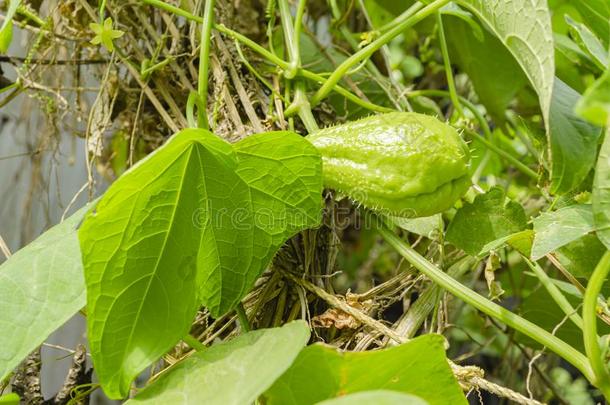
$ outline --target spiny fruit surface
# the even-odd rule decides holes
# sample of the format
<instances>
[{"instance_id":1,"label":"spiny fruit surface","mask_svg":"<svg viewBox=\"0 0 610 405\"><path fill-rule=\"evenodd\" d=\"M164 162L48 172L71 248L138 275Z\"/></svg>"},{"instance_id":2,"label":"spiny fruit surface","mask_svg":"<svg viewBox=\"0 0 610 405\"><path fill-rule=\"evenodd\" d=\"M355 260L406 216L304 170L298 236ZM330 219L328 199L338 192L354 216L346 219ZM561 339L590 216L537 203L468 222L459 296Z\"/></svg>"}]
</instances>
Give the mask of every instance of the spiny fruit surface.
<instances>
[{"instance_id":1,"label":"spiny fruit surface","mask_svg":"<svg viewBox=\"0 0 610 405\"><path fill-rule=\"evenodd\" d=\"M468 147L454 128L431 116L408 112L397 112L371 116L360 120L323 129L306 137L319 149L323 159L323 171L325 185L346 195L368 208L391 215L405 217L417 217L428 216L444 211L452 206L466 191L471 184L468 169L470 158Z\"/></svg>"}]
</instances>

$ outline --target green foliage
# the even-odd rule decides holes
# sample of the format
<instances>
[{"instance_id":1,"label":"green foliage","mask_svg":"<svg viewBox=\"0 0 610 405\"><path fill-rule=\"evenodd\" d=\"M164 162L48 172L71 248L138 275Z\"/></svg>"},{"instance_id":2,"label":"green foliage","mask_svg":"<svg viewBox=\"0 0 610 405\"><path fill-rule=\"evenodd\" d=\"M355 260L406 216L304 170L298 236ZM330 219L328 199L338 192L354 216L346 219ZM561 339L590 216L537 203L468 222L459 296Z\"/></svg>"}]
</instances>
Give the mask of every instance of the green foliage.
<instances>
[{"instance_id":1,"label":"green foliage","mask_svg":"<svg viewBox=\"0 0 610 405\"><path fill-rule=\"evenodd\" d=\"M595 226L597 231L597 235L605 246L610 250L610 134L607 129L604 141L600 150L596 168L592 196L592 204Z\"/></svg>"},{"instance_id":2,"label":"green foliage","mask_svg":"<svg viewBox=\"0 0 610 405\"><path fill-rule=\"evenodd\" d=\"M481 0L460 0L458 3L463 5L479 17L496 36L509 50L521 67L538 94L543 117L546 122L549 118L554 77L553 36L549 12L546 0L516 0L507 2L501 1L492 2Z\"/></svg>"},{"instance_id":3,"label":"green foliage","mask_svg":"<svg viewBox=\"0 0 610 405\"><path fill-rule=\"evenodd\" d=\"M506 109L521 88L527 84L527 78L522 72L516 60L500 40L485 30L481 31L482 38L478 38L468 24L462 20L453 17L443 19L447 33L451 33L447 37L450 48L451 61L457 64L463 72L467 74L481 102L498 123L503 123L505 118Z\"/></svg>"},{"instance_id":4,"label":"green foliage","mask_svg":"<svg viewBox=\"0 0 610 405\"><path fill-rule=\"evenodd\" d=\"M50 229L33 242L16 253L8 260L0 266L0 327L6 332L0 334L0 380L7 376L26 356L38 346L54 331L67 321L79 310L85 306L85 286L76 229L89 207L80 210L62 223Z\"/></svg>"},{"instance_id":5,"label":"green foliage","mask_svg":"<svg viewBox=\"0 0 610 405\"><path fill-rule=\"evenodd\" d=\"M533 222L535 235L533 243L531 255L533 260L537 260L565 245L580 238L585 235L595 230L591 205L573 205L554 211L544 213L535 218Z\"/></svg>"},{"instance_id":6,"label":"green foliage","mask_svg":"<svg viewBox=\"0 0 610 405\"><path fill-rule=\"evenodd\" d=\"M386 390L373 390L347 395L324 401L318 403L318 405L367 405L371 404L382 405L425 405L429 403L422 399L413 395Z\"/></svg>"},{"instance_id":7,"label":"green foliage","mask_svg":"<svg viewBox=\"0 0 610 405\"><path fill-rule=\"evenodd\" d=\"M447 230L446 240L473 256L478 255L486 244L495 240L523 230L527 227L525 213L521 205L516 202L507 199L502 188L494 187L486 193L477 196L472 203L467 203L459 209Z\"/></svg>"},{"instance_id":8,"label":"green foliage","mask_svg":"<svg viewBox=\"0 0 610 405\"><path fill-rule=\"evenodd\" d=\"M556 77L550 114L550 148L552 160L551 191L560 194L568 192L581 184L595 163L597 148L597 140L600 136L601 130L584 121L573 112L580 95Z\"/></svg>"},{"instance_id":9,"label":"green foliage","mask_svg":"<svg viewBox=\"0 0 610 405\"><path fill-rule=\"evenodd\" d=\"M569 15L566 15L566 21L569 25L571 34L582 51L587 54L594 64L602 71L608 66L609 61L608 50L604 48L603 44L600 41L589 29L586 25L577 22L570 18Z\"/></svg>"},{"instance_id":10,"label":"green foliage","mask_svg":"<svg viewBox=\"0 0 610 405\"><path fill-rule=\"evenodd\" d=\"M320 221L321 161L312 146L296 134L283 132L251 137L234 147L205 130L183 130L169 142L116 181L85 220L79 232L86 277L89 339L98 377L111 398L121 398L127 394L132 379L169 349L187 332L198 307L203 304L217 317L232 309L250 289L281 243L300 229L316 225Z\"/></svg>"},{"instance_id":11,"label":"green foliage","mask_svg":"<svg viewBox=\"0 0 610 405\"><path fill-rule=\"evenodd\" d=\"M0 28L0 53L6 53L12 41L13 33L13 19L21 3L21 0L8 0L8 8L6 13L4 16L4 20Z\"/></svg>"},{"instance_id":12,"label":"green foliage","mask_svg":"<svg viewBox=\"0 0 610 405\"><path fill-rule=\"evenodd\" d=\"M467 403L461 388L486 389L477 371L448 362L444 349L481 367L499 383L540 397L541 402L586 403L610 398L610 376L603 370L609 347L610 313L604 294L598 294L610 244L610 142L607 128L610 111L610 4L607 0L411 1L378 0L310 2L268 1L265 7L266 30L250 2L216 4L208 0L203 15L187 1L99 2L97 9L65 6L50 14L45 7L8 0L0 31L0 53L10 47L15 14L24 28L25 60L7 54L5 66L17 72L0 72L1 106L15 99L40 100L53 129L59 116L76 123L89 113L85 136L103 133L100 152L87 156L89 192L97 192L97 174L120 176L88 214L81 210L0 265L0 325L4 332L0 338L0 391L10 382L18 389L22 377L5 378L58 327L86 304L87 336L98 384L79 384L72 402L100 387L115 400L136 392L128 403L251 404ZM104 101L104 123L85 102L75 109L64 106L85 90L119 88L112 100ZM66 86L51 69L93 79L91 84ZM547 351L535 363L520 344ZM196 112L201 126L209 124L220 137L202 129L177 129L197 125ZM35 135L40 148L49 144L47 130ZM91 55L79 52L82 40L92 39ZM137 376L150 378L143 388L133 386ZM555 354L572 365L569 376ZM0 403L20 401L14 396L0 396ZM102 47L115 54L106 64ZM599 339L595 339L595 313L599 318ZM514 399L516 394L500 389L495 392ZM185 97L195 87L201 98ZM423 334L395 347L393 342ZM504 299L500 306L483 295ZM306 347L311 333L319 343ZM253 134L273 128L292 130ZM296 134L306 127L308 139Z\"/></svg>"},{"instance_id":13,"label":"green foliage","mask_svg":"<svg viewBox=\"0 0 610 405\"><path fill-rule=\"evenodd\" d=\"M582 117L592 123L601 127L606 126L609 121L610 113L610 69L608 69L593 85L588 88L575 107L576 112Z\"/></svg>"},{"instance_id":14,"label":"green foliage","mask_svg":"<svg viewBox=\"0 0 610 405\"><path fill-rule=\"evenodd\" d=\"M309 339L309 328L304 321L296 321L279 328L258 330L244 334L229 341L212 346L186 359L143 390L133 399L129 400L126 404L178 404L240 405L252 403L288 368Z\"/></svg>"},{"instance_id":15,"label":"green foliage","mask_svg":"<svg viewBox=\"0 0 610 405\"><path fill-rule=\"evenodd\" d=\"M467 403L446 361L444 350L444 337L430 334L393 348L370 352L342 353L331 347L319 344L315 344L303 349L293 364L274 384L265 395L268 404L303 405L312 404L342 395L365 391L384 389L416 395L430 404L463 404Z\"/></svg>"}]
</instances>

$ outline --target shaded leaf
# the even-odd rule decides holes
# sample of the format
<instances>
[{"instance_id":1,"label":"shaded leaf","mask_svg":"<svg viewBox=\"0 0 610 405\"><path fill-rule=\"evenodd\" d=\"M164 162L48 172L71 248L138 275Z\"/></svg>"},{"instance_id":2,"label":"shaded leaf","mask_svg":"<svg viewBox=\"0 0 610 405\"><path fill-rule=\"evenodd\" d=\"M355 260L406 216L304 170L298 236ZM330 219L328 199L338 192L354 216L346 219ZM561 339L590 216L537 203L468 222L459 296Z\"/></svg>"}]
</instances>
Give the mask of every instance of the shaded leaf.
<instances>
[{"instance_id":1,"label":"shaded leaf","mask_svg":"<svg viewBox=\"0 0 610 405\"><path fill-rule=\"evenodd\" d=\"M601 127L608 125L610 121L610 68L605 73L590 86L585 92L582 98L580 98L575 107L575 112L585 119L594 124Z\"/></svg>"},{"instance_id":2,"label":"shaded leaf","mask_svg":"<svg viewBox=\"0 0 610 405\"><path fill-rule=\"evenodd\" d=\"M594 220L598 238L610 250L610 130L606 130L605 139L601 147L596 167L592 195L592 205Z\"/></svg>"},{"instance_id":3,"label":"shaded leaf","mask_svg":"<svg viewBox=\"0 0 610 405\"><path fill-rule=\"evenodd\" d=\"M597 148L597 141L601 133L601 129L591 125L578 117L573 111L580 97L578 93L556 77L550 115L550 146L552 162L551 185L551 192L562 194L570 191L579 185L585 178L595 163Z\"/></svg>"},{"instance_id":4,"label":"shaded leaf","mask_svg":"<svg viewBox=\"0 0 610 405\"><path fill-rule=\"evenodd\" d=\"M595 234L588 234L559 248L554 254L563 266L574 276L588 279L606 251L606 247L603 245Z\"/></svg>"},{"instance_id":5,"label":"shaded leaf","mask_svg":"<svg viewBox=\"0 0 610 405\"><path fill-rule=\"evenodd\" d=\"M309 327L304 321L296 321L279 328L258 330L241 335L229 341L217 344L183 360L132 399L126 404L176 404L237 405L253 403L292 363L309 339Z\"/></svg>"},{"instance_id":6,"label":"shaded leaf","mask_svg":"<svg viewBox=\"0 0 610 405\"><path fill-rule=\"evenodd\" d=\"M586 205L582 204L565 207L555 211L543 213L533 220L535 236L532 248L531 257L533 260L537 260L565 245L595 230L591 205Z\"/></svg>"},{"instance_id":7,"label":"shaded leaf","mask_svg":"<svg viewBox=\"0 0 610 405\"><path fill-rule=\"evenodd\" d=\"M266 393L267 404L298 405L314 404L320 401L343 395L364 391L383 389L412 394L420 397L430 404L463 404L467 403L448 365L444 350L444 338L439 335L428 334L414 339L409 342L392 348L368 352L340 352L330 346L315 344L303 349L293 364L274 384Z\"/></svg>"},{"instance_id":8,"label":"shaded leaf","mask_svg":"<svg viewBox=\"0 0 610 405\"><path fill-rule=\"evenodd\" d=\"M446 233L446 240L473 256L477 255L486 244L495 240L524 230L527 225L527 220L522 206L514 201L506 201L505 192L501 188L495 187L484 194L477 196L473 203L467 203L457 212Z\"/></svg>"},{"instance_id":9,"label":"shaded leaf","mask_svg":"<svg viewBox=\"0 0 610 405\"><path fill-rule=\"evenodd\" d=\"M496 35L514 56L538 94L541 110L545 123L548 123L553 86L554 72L554 56L553 37L550 14L546 0L524 0L502 1L470 0L460 0L457 4L462 4L486 24L491 31Z\"/></svg>"},{"instance_id":10,"label":"shaded leaf","mask_svg":"<svg viewBox=\"0 0 610 405\"><path fill-rule=\"evenodd\" d=\"M522 72L516 60L500 41L487 31L481 33L483 39L477 39L470 26L460 19L454 18L444 18L447 34L447 41L449 46L451 61L456 63L469 77L480 100L496 121L503 122L506 109L519 90L527 84L527 78ZM484 59L485 63L481 63Z\"/></svg>"},{"instance_id":11,"label":"shaded leaf","mask_svg":"<svg viewBox=\"0 0 610 405\"><path fill-rule=\"evenodd\" d=\"M78 211L59 225L54 226L24 248L18 251L0 266L0 329L6 332L0 335L0 380L7 376L26 356L42 343L51 333L62 325L85 305L85 285L79 245L76 228L89 208L85 207Z\"/></svg>"}]
</instances>

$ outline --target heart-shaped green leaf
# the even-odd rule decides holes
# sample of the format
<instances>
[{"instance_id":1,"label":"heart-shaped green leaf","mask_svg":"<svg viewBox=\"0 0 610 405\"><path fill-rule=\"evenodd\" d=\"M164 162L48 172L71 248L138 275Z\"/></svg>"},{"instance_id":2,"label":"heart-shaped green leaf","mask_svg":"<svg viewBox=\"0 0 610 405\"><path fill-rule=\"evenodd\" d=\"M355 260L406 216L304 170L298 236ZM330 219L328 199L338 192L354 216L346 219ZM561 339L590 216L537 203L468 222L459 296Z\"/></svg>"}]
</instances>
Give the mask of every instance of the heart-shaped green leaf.
<instances>
[{"instance_id":1,"label":"heart-shaped green leaf","mask_svg":"<svg viewBox=\"0 0 610 405\"><path fill-rule=\"evenodd\" d=\"M118 399L125 396L134 377L168 350L187 332L199 304L206 305L215 317L232 309L249 290L281 244L296 232L319 223L321 207L321 160L313 146L295 133L283 132L259 135L233 146L205 130L188 129L176 134L168 143L117 180L86 219L79 232L87 287L88 333L96 372L108 396ZM272 218L271 226L263 222L265 216Z\"/></svg>"}]
</instances>

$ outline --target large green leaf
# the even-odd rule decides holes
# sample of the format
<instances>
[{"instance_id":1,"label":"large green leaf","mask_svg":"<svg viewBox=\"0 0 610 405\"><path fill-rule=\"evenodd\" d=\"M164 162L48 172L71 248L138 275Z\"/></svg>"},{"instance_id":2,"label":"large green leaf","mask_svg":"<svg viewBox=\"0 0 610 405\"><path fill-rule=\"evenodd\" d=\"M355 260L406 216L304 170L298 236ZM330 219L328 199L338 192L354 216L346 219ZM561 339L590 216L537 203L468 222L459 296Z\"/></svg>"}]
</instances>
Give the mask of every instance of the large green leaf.
<instances>
[{"instance_id":1,"label":"large green leaf","mask_svg":"<svg viewBox=\"0 0 610 405\"><path fill-rule=\"evenodd\" d=\"M511 52L521 67L538 94L541 109L544 120L548 123L554 76L554 56L553 37L550 14L546 0L514 0L510 1L496 0L459 0L458 3L463 5L480 18ZM485 59L480 63L488 63Z\"/></svg>"},{"instance_id":2,"label":"large green leaf","mask_svg":"<svg viewBox=\"0 0 610 405\"><path fill-rule=\"evenodd\" d=\"M419 397L394 391L384 390L372 390L343 396L320 402L316 405L368 405L372 404L379 405L427 405L428 403Z\"/></svg>"},{"instance_id":3,"label":"large green leaf","mask_svg":"<svg viewBox=\"0 0 610 405\"><path fill-rule=\"evenodd\" d=\"M556 77L550 115L550 146L552 162L551 185L551 192L560 194L568 192L580 185L594 165L597 151L597 142L602 130L579 118L573 111L580 97L578 93Z\"/></svg>"},{"instance_id":4,"label":"large green leaf","mask_svg":"<svg viewBox=\"0 0 610 405\"><path fill-rule=\"evenodd\" d=\"M0 381L53 332L85 305L85 286L79 245L76 228L89 208L83 208L62 223L50 229L34 241L16 253L0 266L0 329L5 332L0 333Z\"/></svg>"},{"instance_id":5,"label":"large green leaf","mask_svg":"<svg viewBox=\"0 0 610 405\"><path fill-rule=\"evenodd\" d=\"M309 339L309 328L304 321L296 321L279 328L258 330L244 334L232 340L215 345L182 361L131 400L126 404L135 404L232 405L250 404L272 384L292 363Z\"/></svg>"},{"instance_id":6,"label":"large green leaf","mask_svg":"<svg viewBox=\"0 0 610 405\"><path fill-rule=\"evenodd\" d=\"M447 229L446 240L473 256L478 255L487 244L501 238L525 230L527 223L525 213L521 205L513 201L507 200L504 192L501 188L495 187L485 193L476 197L473 203L467 203L458 211Z\"/></svg>"},{"instance_id":7,"label":"large green leaf","mask_svg":"<svg viewBox=\"0 0 610 405\"><path fill-rule=\"evenodd\" d=\"M605 139L600 150L595 172L592 196L592 201L594 220L598 238L610 250L610 130L606 130Z\"/></svg>"},{"instance_id":8,"label":"large green leaf","mask_svg":"<svg viewBox=\"0 0 610 405\"><path fill-rule=\"evenodd\" d=\"M329 346L317 344L304 348L293 364L275 383L266 393L267 404L298 405L307 405L342 395L364 391L384 389L412 394L420 397L431 404L467 404L465 398L450 369L445 356L443 336L430 334L418 337L409 342L392 348L369 352L340 352Z\"/></svg>"},{"instance_id":9,"label":"large green leaf","mask_svg":"<svg viewBox=\"0 0 610 405\"><path fill-rule=\"evenodd\" d=\"M450 49L451 61L456 63L469 77L480 100L496 121L503 122L506 109L517 93L527 82L527 78L522 72L515 59L497 38L486 31L482 31L482 38L478 39L469 24L458 18L448 16L443 19L446 27L448 44Z\"/></svg>"},{"instance_id":10,"label":"large green leaf","mask_svg":"<svg viewBox=\"0 0 610 405\"><path fill-rule=\"evenodd\" d=\"M0 53L5 53L8 49L12 41L13 27L13 18L19 6L20 6L21 0L8 0L8 8L6 13L4 17L4 21L0 29Z\"/></svg>"},{"instance_id":11,"label":"large green leaf","mask_svg":"<svg viewBox=\"0 0 610 405\"><path fill-rule=\"evenodd\" d=\"M531 256L533 260L537 260L565 245L580 238L585 235L595 230L591 205L586 205L582 204L569 206L556 211L543 213L533 220L535 234L532 249Z\"/></svg>"},{"instance_id":12,"label":"large green leaf","mask_svg":"<svg viewBox=\"0 0 610 405\"><path fill-rule=\"evenodd\" d=\"M88 297L88 321L89 339L97 374L107 394L113 398L125 397L133 378L175 344L188 330L199 304L206 305L215 317L232 309L247 293L281 244L296 231L319 224L321 207L321 160L313 146L296 134L288 132L271 133L244 140L235 147L206 131L190 129L176 134L170 142L126 173L112 185L94 211L88 215L80 232Z\"/></svg>"}]
</instances>

